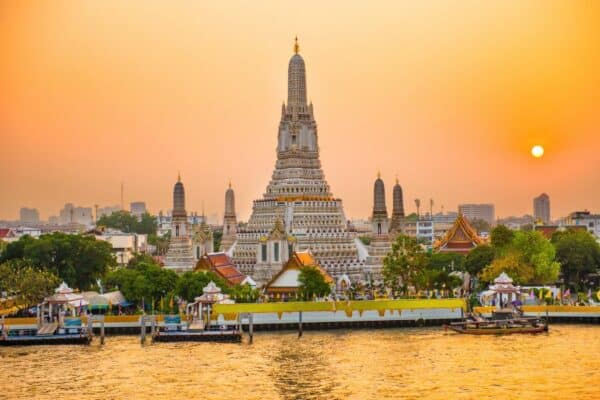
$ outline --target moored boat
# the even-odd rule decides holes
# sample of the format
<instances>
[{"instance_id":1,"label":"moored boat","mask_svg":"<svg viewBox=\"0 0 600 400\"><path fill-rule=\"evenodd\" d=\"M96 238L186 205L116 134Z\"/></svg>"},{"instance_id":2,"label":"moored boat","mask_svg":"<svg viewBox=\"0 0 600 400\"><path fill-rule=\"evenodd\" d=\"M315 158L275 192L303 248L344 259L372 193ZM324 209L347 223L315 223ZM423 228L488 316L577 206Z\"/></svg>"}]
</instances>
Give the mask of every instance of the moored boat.
<instances>
[{"instance_id":1,"label":"moored boat","mask_svg":"<svg viewBox=\"0 0 600 400\"><path fill-rule=\"evenodd\" d=\"M493 312L491 318L487 319L477 314L469 314L462 322L456 322L444 325L445 330L449 329L462 334L487 335L528 334L534 334L548 331L548 318L543 319L536 317L524 317L519 308L520 300L519 302L520 287L513 285L513 280L504 272L494 280L494 284L490 285L489 289L486 293L495 297L494 301L497 308Z\"/></svg>"}]
</instances>

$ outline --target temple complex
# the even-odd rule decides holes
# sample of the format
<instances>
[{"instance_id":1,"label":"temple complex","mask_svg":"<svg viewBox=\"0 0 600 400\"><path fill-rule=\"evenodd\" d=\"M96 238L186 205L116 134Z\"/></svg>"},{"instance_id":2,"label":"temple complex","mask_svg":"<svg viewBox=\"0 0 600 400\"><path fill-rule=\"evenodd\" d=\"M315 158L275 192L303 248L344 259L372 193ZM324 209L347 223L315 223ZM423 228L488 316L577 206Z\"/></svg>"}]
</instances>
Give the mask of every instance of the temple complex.
<instances>
[{"instance_id":1,"label":"temple complex","mask_svg":"<svg viewBox=\"0 0 600 400\"><path fill-rule=\"evenodd\" d=\"M483 243L483 239L480 238L475 230L464 216L460 212L452 227L441 240L440 240L433 246L440 252L465 254L474 248Z\"/></svg>"},{"instance_id":2,"label":"temple complex","mask_svg":"<svg viewBox=\"0 0 600 400\"><path fill-rule=\"evenodd\" d=\"M167 253L164 260L164 267L180 272L191 271L196 262L192 249L192 242L190 226L187 220L187 213L185 209L185 191L179 175L178 180L174 187L173 194L173 200L172 223L171 236Z\"/></svg>"},{"instance_id":3,"label":"temple complex","mask_svg":"<svg viewBox=\"0 0 600 400\"><path fill-rule=\"evenodd\" d=\"M277 144L277 158L271 179L261 199L255 200L247 226L237 232L236 238L229 250L236 265L244 273L253 277L260 287L268 282L283 266L292 252L310 250L319 264L335 278L346 276L353 280L363 280L366 273L364 262L365 257L359 257L355 235L349 231L341 200L334 197L322 171L319 157L318 134L312 103L307 103L307 92L305 64L296 41L294 53L289 62L288 71L288 101L282 105Z\"/></svg>"},{"instance_id":4,"label":"temple complex","mask_svg":"<svg viewBox=\"0 0 600 400\"><path fill-rule=\"evenodd\" d=\"M235 209L235 196L230 182L225 195L225 209L223 223L223 234L221 242L221 251L228 252L231 248L237 239L237 221Z\"/></svg>"}]
</instances>

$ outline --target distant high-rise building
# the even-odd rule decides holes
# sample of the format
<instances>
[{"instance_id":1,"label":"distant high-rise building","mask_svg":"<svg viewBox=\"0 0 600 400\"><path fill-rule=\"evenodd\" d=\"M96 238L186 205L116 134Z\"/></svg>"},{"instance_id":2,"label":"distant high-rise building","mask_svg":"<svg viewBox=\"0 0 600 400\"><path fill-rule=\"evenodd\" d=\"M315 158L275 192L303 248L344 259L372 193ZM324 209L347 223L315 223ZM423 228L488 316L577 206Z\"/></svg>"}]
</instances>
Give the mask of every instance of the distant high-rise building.
<instances>
[{"instance_id":1,"label":"distant high-rise building","mask_svg":"<svg viewBox=\"0 0 600 400\"><path fill-rule=\"evenodd\" d=\"M547 225L550 221L550 201L549 197L546 193L542 193L542 194L534 198L533 202L534 214L534 220L537 222L541 222Z\"/></svg>"},{"instance_id":2,"label":"distant high-rise building","mask_svg":"<svg viewBox=\"0 0 600 400\"><path fill-rule=\"evenodd\" d=\"M458 212L467 218L471 222L476 219L480 219L485 221L491 225L494 225L495 221L495 208L494 204L459 204L458 208Z\"/></svg>"},{"instance_id":3,"label":"distant high-rise building","mask_svg":"<svg viewBox=\"0 0 600 400\"><path fill-rule=\"evenodd\" d=\"M20 222L23 224L38 224L39 222L39 213L37 209L33 208L28 208L24 207L20 209Z\"/></svg>"},{"instance_id":4,"label":"distant high-rise building","mask_svg":"<svg viewBox=\"0 0 600 400\"><path fill-rule=\"evenodd\" d=\"M60 212L59 220L61 224L71 224L71 223L83 225L92 225L93 221L92 208L90 207L76 207L71 203L67 203Z\"/></svg>"},{"instance_id":5,"label":"distant high-rise building","mask_svg":"<svg viewBox=\"0 0 600 400\"><path fill-rule=\"evenodd\" d=\"M139 218L143 215L142 214L146 213L146 203L141 201L137 201L135 202L131 202L130 205L130 210L131 214Z\"/></svg>"}]
</instances>

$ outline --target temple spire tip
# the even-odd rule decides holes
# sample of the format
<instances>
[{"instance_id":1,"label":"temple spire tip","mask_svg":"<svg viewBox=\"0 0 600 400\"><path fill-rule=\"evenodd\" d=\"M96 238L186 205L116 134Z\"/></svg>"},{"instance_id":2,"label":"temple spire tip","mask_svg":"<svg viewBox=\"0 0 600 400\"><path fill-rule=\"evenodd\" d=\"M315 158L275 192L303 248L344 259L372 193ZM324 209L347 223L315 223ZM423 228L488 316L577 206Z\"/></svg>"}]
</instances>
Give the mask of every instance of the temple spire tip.
<instances>
[{"instance_id":1,"label":"temple spire tip","mask_svg":"<svg viewBox=\"0 0 600 400\"><path fill-rule=\"evenodd\" d=\"M294 48L294 53L297 54L299 53L299 49L298 38L296 35L295 39Z\"/></svg>"}]
</instances>

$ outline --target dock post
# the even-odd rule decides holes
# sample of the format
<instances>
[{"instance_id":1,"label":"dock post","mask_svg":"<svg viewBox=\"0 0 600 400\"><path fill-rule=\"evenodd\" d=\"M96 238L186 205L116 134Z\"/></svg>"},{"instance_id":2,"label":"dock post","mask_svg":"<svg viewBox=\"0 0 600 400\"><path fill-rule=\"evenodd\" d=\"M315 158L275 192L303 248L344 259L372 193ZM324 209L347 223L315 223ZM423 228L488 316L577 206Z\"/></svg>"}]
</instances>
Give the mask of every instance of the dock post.
<instances>
[{"instance_id":1,"label":"dock post","mask_svg":"<svg viewBox=\"0 0 600 400\"><path fill-rule=\"evenodd\" d=\"M151 320L151 337L154 338L156 329L156 317L153 317Z\"/></svg>"},{"instance_id":2,"label":"dock post","mask_svg":"<svg viewBox=\"0 0 600 400\"><path fill-rule=\"evenodd\" d=\"M101 337L100 338L100 344L103 345L104 345L105 337L105 319L103 315L100 321L101 323L101 328L100 333Z\"/></svg>"},{"instance_id":3,"label":"dock post","mask_svg":"<svg viewBox=\"0 0 600 400\"><path fill-rule=\"evenodd\" d=\"M249 316L249 343L252 344L253 342L253 313L250 313Z\"/></svg>"},{"instance_id":4,"label":"dock post","mask_svg":"<svg viewBox=\"0 0 600 400\"><path fill-rule=\"evenodd\" d=\"M302 337L303 332L302 317L302 311L299 311L299 315L298 332L298 336L299 338Z\"/></svg>"},{"instance_id":5,"label":"dock post","mask_svg":"<svg viewBox=\"0 0 600 400\"><path fill-rule=\"evenodd\" d=\"M141 344L143 345L145 342L146 329L145 322L145 317L143 314L140 319L141 324Z\"/></svg>"},{"instance_id":6,"label":"dock post","mask_svg":"<svg viewBox=\"0 0 600 400\"><path fill-rule=\"evenodd\" d=\"M87 317L88 333L90 336L91 338L93 335L93 315L90 313Z\"/></svg>"}]
</instances>

